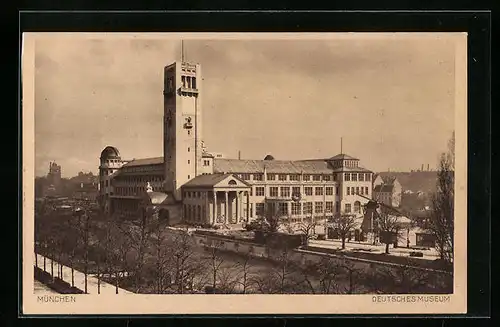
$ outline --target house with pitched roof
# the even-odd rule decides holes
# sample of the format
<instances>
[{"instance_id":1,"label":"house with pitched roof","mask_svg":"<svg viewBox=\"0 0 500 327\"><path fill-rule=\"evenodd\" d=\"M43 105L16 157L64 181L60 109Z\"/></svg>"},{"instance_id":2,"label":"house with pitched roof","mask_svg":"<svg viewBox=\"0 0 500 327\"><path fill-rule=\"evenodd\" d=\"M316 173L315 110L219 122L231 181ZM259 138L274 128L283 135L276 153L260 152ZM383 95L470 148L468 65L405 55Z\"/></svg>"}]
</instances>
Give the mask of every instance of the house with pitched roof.
<instances>
[{"instance_id":1,"label":"house with pitched roof","mask_svg":"<svg viewBox=\"0 0 500 327\"><path fill-rule=\"evenodd\" d=\"M400 207L403 191L402 186L398 180L395 176L375 174L373 184L373 199L380 202L393 207Z\"/></svg>"}]
</instances>

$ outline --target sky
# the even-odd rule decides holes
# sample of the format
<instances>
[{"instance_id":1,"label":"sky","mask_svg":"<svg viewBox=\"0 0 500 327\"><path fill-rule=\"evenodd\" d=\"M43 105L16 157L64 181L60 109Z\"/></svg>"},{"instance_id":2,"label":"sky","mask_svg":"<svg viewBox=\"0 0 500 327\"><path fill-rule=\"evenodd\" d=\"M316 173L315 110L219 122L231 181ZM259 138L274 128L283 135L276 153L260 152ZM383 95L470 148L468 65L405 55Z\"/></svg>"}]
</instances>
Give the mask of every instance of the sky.
<instances>
[{"instance_id":1,"label":"sky","mask_svg":"<svg viewBox=\"0 0 500 327\"><path fill-rule=\"evenodd\" d=\"M201 97L202 101L203 139L208 150L221 153L230 158L237 158L239 150L243 159L263 159L268 153L281 160L326 158L339 154L342 136L343 152L360 159L360 165L374 171L407 171L420 168L422 164L435 167L440 153L445 150L455 124L455 55L457 39L449 36L424 34L414 37L386 33L386 36L340 37L333 35L319 39L280 39L272 36L265 39L204 37L184 37L184 56L187 61L200 63L202 68ZM56 34L37 37L35 46L35 175L40 176L47 174L49 162L54 161L61 165L63 177L72 177L81 171L97 173L100 153L107 145L118 147L123 159L163 156L162 122L163 118L163 67L180 58L180 38L162 35L144 38L136 35L116 37L110 34Z\"/></svg>"}]
</instances>

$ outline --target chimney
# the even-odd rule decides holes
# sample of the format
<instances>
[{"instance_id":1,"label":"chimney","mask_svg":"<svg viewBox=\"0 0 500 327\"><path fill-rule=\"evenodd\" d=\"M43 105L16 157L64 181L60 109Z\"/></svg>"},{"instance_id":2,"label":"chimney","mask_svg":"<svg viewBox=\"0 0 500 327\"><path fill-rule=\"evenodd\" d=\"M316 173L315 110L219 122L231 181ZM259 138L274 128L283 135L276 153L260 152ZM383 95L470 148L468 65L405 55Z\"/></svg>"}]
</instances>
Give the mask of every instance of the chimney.
<instances>
[{"instance_id":1,"label":"chimney","mask_svg":"<svg viewBox=\"0 0 500 327\"><path fill-rule=\"evenodd\" d=\"M428 164L427 167L427 171L430 171L430 164Z\"/></svg>"},{"instance_id":2,"label":"chimney","mask_svg":"<svg viewBox=\"0 0 500 327\"><path fill-rule=\"evenodd\" d=\"M238 160L241 160L241 151L238 151Z\"/></svg>"},{"instance_id":3,"label":"chimney","mask_svg":"<svg viewBox=\"0 0 500 327\"><path fill-rule=\"evenodd\" d=\"M421 169L421 171L424 171L424 164L422 164Z\"/></svg>"}]
</instances>

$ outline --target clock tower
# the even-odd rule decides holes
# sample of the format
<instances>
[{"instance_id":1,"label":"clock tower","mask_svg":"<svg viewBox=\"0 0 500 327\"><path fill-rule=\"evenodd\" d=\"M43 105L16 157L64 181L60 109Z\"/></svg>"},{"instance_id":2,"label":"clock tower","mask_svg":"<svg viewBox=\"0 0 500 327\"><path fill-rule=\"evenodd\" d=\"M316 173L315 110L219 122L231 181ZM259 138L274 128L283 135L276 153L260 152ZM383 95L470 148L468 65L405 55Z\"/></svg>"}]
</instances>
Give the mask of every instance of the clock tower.
<instances>
[{"instance_id":1,"label":"clock tower","mask_svg":"<svg viewBox=\"0 0 500 327\"><path fill-rule=\"evenodd\" d=\"M200 174L201 157L202 153L201 130L201 102L199 98L201 82L201 68L199 64L194 64L182 61L177 61L164 68L164 158L165 180L165 192L171 193L177 201L182 201L181 186Z\"/></svg>"}]
</instances>

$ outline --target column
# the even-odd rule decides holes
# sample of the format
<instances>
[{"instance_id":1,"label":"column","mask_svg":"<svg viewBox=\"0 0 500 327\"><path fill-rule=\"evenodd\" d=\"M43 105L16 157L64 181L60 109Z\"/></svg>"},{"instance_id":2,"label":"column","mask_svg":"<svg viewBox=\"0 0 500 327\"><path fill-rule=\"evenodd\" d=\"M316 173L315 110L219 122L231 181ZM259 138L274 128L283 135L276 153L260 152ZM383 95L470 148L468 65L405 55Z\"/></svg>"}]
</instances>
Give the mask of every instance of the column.
<instances>
[{"instance_id":1,"label":"column","mask_svg":"<svg viewBox=\"0 0 500 327\"><path fill-rule=\"evenodd\" d=\"M250 216L250 211L249 213L250 208L249 193L247 190L246 197L246 208L247 212L246 213L246 220L248 223Z\"/></svg>"},{"instance_id":2,"label":"column","mask_svg":"<svg viewBox=\"0 0 500 327\"><path fill-rule=\"evenodd\" d=\"M205 210L203 210L206 216L202 217L203 221L204 224L209 223L210 223L210 209L208 199L208 191L206 191L204 192L205 204Z\"/></svg>"},{"instance_id":3,"label":"column","mask_svg":"<svg viewBox=\"0 0 500 327\"><path fill-rule=\"evenodd\" d=\"M214 188L213 195L213 224L215 225L217 222L217 192Z\"/></svg>"},{"instance_id":4,"label":"column","mask_svg":"<svg viewBox=\"0 0 500 327\"><path fill-rule=\"evenodd\" d=\"M225 212L224 223L227 224L228 222L228 191L225 191L225 206L224 210Z\"/></svg>"},{"instance_id":5,"label":"column","mask_svg":"<svg viewBox=\"0 0 500 327\"><path fill-rule=\"evenodd\" d=\"M239 223L240 217L240 210L241 204L240 206L239 200L240 192L238 191L235 192L236 211L236 223Z\"/></svg>"}]
</instances>

